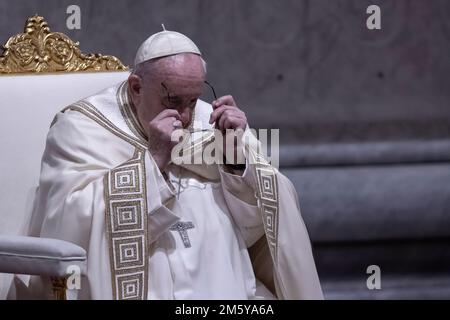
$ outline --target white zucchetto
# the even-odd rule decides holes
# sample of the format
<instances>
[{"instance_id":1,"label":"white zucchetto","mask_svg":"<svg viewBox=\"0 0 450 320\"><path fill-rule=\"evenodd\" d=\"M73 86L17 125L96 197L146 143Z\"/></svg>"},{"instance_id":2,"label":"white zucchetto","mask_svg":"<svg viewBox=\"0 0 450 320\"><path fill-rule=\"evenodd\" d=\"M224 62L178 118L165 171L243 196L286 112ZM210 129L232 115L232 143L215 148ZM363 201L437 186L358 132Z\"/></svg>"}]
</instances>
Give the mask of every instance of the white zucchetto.
<instances>
[{"instance_id":1,"label":"white zucchetto","mask_svg":"<svg viewBox=\"0 0 450 320\"><path fill-rule=\"evenodd\" d=\"M201 56L201 52L191 39L180 33L173 31L166 31L163 25L164 31L159 32L152 35L141 44L136 54L134 66L136 66L141 63L152 59L183 53L193 53Z\"/></svg>"}]
</instances>

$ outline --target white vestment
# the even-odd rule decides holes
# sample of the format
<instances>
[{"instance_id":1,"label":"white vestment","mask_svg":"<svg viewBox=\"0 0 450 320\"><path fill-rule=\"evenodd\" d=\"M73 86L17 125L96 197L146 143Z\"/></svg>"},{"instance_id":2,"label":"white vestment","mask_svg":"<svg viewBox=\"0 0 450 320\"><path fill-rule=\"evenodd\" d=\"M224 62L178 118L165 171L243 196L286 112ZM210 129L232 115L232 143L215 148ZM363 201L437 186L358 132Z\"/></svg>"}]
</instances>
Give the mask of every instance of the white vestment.
<instances>
[{"instance_id":1,"label":"white vestment","mask_svg":"<svg viewBox=\"0 0 450 320\"><path fill-rule=\"evenodd\" d=\"M71 105L56 115L49 132L43 157L39 189L36 197L31 227L31 235L67 240L85 248L88 254L88 273L82 284L79 297L87 299L243 299L274 298L267 288L279 299L321 299L322 294L308 235L300 214L297 195L291 182L263 159L255 150L255 142L245 144L246 168L244 172L234 172L221 165L170 165L164 174L160 172L148 151L143 132L131 108L126 82ZM195 122L203 128L212 128L208 121L212 106L199 100L195 110ZM194 149L201 151L205 141L201 138Z\"/></svg>"}]
</instances>

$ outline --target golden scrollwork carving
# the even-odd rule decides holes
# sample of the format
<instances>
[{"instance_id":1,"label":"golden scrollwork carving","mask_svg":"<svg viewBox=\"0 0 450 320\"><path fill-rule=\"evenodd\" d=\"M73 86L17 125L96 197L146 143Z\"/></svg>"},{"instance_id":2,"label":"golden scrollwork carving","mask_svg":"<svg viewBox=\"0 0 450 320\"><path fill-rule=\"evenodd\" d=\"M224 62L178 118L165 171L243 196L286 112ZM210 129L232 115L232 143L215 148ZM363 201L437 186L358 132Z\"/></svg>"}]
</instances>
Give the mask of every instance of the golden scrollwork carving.
<instances>
[{"instance_id":1,"label":"golden scrollwork carving","mask_svg":"<svg viewBox=\"0 0 450 320\"><path fill-rule=\"evenodd\" d=\"M24 32L11 37L3 47L3 52L0 58L0 74L35 73L71 72L86 71L96 72L99 71L115 71L128 70L128 68L122 64L120 60L113 56L97 54L84 54L80 51L78 42L72 41L69 37L62 33L56 32L51 32L49 26L43 17L36 15L27 19Z\"/></svg>"}]
</instances>

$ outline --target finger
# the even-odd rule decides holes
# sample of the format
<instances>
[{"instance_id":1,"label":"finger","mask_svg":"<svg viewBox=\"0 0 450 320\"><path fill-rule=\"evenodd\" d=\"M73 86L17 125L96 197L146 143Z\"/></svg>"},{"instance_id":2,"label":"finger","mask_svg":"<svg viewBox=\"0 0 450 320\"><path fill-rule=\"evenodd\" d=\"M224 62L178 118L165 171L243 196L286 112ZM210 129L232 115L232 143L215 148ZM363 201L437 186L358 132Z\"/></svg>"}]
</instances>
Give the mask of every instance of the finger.
<instances>
[{"instance_id":1,"label":"finger","mask_svg":"<svg viewBox=\"0 0 450 320\"><path fill-rule=\"evenodd\" d=\"M220 118L219 117L218 127L223 130L224 129L228 129L233 128L233 129L237 126L235 125L244 119L240 117L236 114L230 112L228 113L224 112Z\"/></svg>"},{"instance_id":2,"label":"finger","mask_svg":"<svg viewBox=\"0 0 450 320\"><path fill-rule=\"evenodd\" d=\"M162 125L166 128L171 128L171 129L175 128L182 127L182 122L178 119L175 117L168 117L161 120L159 121L164 124Z\"/></svg>"},{"instance_id":3,"label":"finger","mask_svg":"<svg viewBox=\"0 0 450 320\"><path fill-rule=\"evenodd\" d=\"M226 122L231 123L232 123L233 119L235 119L234 115L230 112L227 109L226 111L222 113L222 115L219 119L218 125L219 129L223 130L228 128L225 126Z\"/></svg>"},{"instance_id":4,"label":"finger","mask_svg":"<svg viewBox=\"0 0 450 320\"><path fill-rule=\"evenodd\" d=\"M225 120L223 122L223 129L235 129L236 127L236 125L239 119L235 117L227 117L229 118L225 118Z\"/></svg>"},{"instance_id":5,"label":"finger","mask_svg":"<svg viewBox=\"0 0 450 320\"><path fill-rule=\"evenodd\" d=\"M164 110L156 116L153 120L161 120L168 117L174 117L179 120L181 119L181 117L178 111L174 109L166 109Z\"/></svg>"},{"instance_id":6,"label":"finger","mask_svg":"<svg viewBox=\"0 0 450 320\"><path fill-rule=\"evenodd\" d=\"M220 121L221 118L225 117L234 117L239 118L246 121L245 113L234 107L230 107L220 113L219 112L216 118L211 120L214 121L219 125ZM221 110L223 108L222 106Z\"/></svg>"},{"instance_id":7,"label":"finger","mask_svg":"<svg viewBox=\"0 0 450 320\"><path fill-rule=\"evenodd\" d=\"M242 115L238 113L233 112L229 110L225 110L227 111L223 112L219 119L216 120L216 127L222 130L227 129L227 125L225 124L227 120L230 120L232 124L232 129L236 128L235 122L236 123L246 121L245 115Z\"/></svg>"},{"instance_id":8,"label":"finger","mask_svg":"<svg viewBox=\"0 0 450 320\"><path fill-rule=\"evenodd\" d=\"M244 129L247 124L247 119L244 115L238 114L234 114L234 115L227 117L225 117L225 119L223 123L223 129Z\"/></svg>"},{"instance_id":9,"label":"finger","mask_svg":"<svg viewBox=\"0 0 450 320\"><path fill-rule=\"evenodd\" d=\"M183 127L183 125L181 121L179 120L175 120L172 125L173 125L173 126L175 129L179 129Z\"/></svg>"},{"instance_id":10,"label":"finger","mask_svg":"<svg viewBox=\"0 0 450 320\"><path fill-rule=\"evenodd\" d=\"M211 124L215 122L222 116L223 112L228 111L226 110L237 111L241 111L237 109L236 108L236 107L225 105L213 111L211 114L209 123Z\"/></svg>"},{"instance_id":11,"label":"finger","mask_svg":"<svg viewBox=\"0 0 450 320\"><path fill-rule=\"evenodd\" d=\"M174 123L180 120L178 120L174 117L166 117L166 118L156 121L153 122L153 126L157 131L162 132L172 132L175 128Z\"/></svg>"},{"instance_id":12,"label":"finger","mask_svg":"<svg viewBox=\"0 0 450 320\"><path fill-rule=\"evenodd\" d=\"M236 104L233 97L230 95L225 95L227 96L223 96L212 102L213 109L216 109L224 105L226 105L236 107Z\"/></svg>"},{"instance_id":13,"label":"finger","mask_svg":"<svg viewBox=\"0 0 450 320\"><path fill-rule=\"evenodd\" d=\"M216 122L217 119L220 118L220 117L225 110L227 110L227 106L224 106L215 110L211 113L209 123L211 124L215 122Z\"/></svg>"}]
</instances>

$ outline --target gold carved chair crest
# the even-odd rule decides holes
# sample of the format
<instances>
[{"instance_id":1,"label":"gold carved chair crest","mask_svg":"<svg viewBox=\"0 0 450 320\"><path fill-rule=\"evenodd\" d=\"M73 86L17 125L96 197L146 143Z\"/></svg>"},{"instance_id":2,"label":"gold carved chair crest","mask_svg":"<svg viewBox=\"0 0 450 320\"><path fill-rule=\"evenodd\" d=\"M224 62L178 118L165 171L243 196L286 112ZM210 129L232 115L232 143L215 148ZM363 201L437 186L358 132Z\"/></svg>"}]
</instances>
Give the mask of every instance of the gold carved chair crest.
<instances>
[{"instance_id":1,"label":"gold carved chair crest","mask_svg":"<svg viewBox=\"0 0 450 320\"><path fill-rule=\"evenodd\" d=\"M3 47L3 53L0 57L0 74L35 73L71 72L86 71L124 71L128 69L120 60L113 56L98 54L85 54L80 51L78 42L72 41L69 37L62 33L56 32L51 32L47 23L42 16L36 15L27 19L24 32L11 37Z\"/></svg>"}]
</instances>

